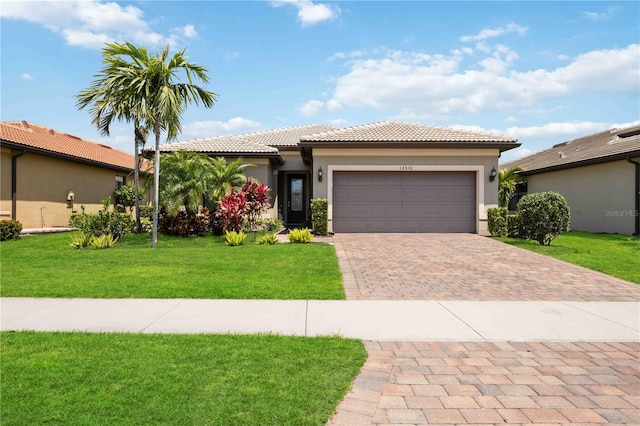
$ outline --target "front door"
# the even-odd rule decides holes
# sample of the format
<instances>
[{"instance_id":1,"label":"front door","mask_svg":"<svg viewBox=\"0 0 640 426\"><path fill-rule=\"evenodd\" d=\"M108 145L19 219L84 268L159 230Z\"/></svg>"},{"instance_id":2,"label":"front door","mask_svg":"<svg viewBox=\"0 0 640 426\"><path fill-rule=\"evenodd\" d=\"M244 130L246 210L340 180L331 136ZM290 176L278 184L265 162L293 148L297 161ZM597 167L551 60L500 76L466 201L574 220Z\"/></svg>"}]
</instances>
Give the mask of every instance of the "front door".
<instances>
[{"instance_id":1,"label":"front door","mask_svg":"<svg viewBox=\"0 0 640 426\"><path fill-rule=\"evenodd\" d=\"M287 226L300 226L305 225L306 219L305 187L305 175L288 175L287 180L288 195L287 202Z\"/></svg>"}]
</instances>

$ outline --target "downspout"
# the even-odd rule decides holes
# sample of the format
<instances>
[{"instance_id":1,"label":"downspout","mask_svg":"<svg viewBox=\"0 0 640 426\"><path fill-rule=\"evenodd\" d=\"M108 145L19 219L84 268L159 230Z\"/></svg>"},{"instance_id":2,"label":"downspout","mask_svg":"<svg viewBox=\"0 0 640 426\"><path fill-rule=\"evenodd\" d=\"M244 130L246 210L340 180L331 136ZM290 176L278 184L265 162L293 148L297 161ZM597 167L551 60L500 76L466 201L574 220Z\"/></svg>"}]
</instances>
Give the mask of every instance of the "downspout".
<instances>
[{"instance_id":1,"label":"downspout","mask_svg":"<svg viewBox=\"0 0 640 426\"><path fill-rule=\"evenodd\" d=\"M634 213L635 223L635 231L633 235L636 236L640 235L640 162L635 161L628 157L626 161L635 165L635 209Z\"/></svg>"},{"instance_id":2,"label":"downspout","mask_svg":"<svg viewBox=\"0 0 640 426\"><path fill-rule=\"evenodd\" d=\"M23 149L20 153L12 156L12 170L11 181L12 201L12 205L11 216L13 220L17 220L17 170L17 159L27 152Z\"/></svg>"}]
</instances>

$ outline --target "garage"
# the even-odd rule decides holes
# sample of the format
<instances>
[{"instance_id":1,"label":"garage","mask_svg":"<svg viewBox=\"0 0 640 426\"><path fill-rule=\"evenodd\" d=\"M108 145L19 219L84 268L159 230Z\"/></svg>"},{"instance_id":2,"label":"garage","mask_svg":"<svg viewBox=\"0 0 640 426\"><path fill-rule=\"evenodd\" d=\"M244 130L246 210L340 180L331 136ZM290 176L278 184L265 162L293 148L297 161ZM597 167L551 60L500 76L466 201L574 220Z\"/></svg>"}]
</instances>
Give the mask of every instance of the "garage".
<instances>
[{"instance_id":1,"label":"garage","mask_svg":"<svg viewBox=\"0 0 640 426\"><path fill-rule=\"evenodd\" d=\"M335 171L333 177L333 231L345 233L362 233L367 232L390 233L434 233L438 232L451 233L477 233L476 217L476 172L419 172L415 171L399 172L351 172Z\"/></svg>"}]
</instances>

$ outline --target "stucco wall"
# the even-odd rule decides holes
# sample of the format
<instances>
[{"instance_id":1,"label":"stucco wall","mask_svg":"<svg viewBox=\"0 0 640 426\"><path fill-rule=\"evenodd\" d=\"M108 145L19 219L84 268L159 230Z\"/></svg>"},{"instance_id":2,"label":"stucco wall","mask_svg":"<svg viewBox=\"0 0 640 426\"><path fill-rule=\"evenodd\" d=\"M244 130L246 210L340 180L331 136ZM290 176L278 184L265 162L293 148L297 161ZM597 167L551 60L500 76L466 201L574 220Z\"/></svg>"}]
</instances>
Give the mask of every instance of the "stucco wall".
<instances>
[{"instance_id":1,"label":"stucco wall","mask_svg":"<svg viewBox=\"0 0 640 426\"><path fill-rule=\"evenodd\" d=\"M10 149L2 147L0 151L0 220L4 220L11 219L11 161L12 153Z\"/></svg>"},{"instance_id":2,"label":"stucco wall","mask_svg":"<svg viewBox=\"0 0 640 426\"><path fill-rule=\"evenodd\" d=\"M528 188L528 193L547 191L557 191L565 197L571 209L571 229L576 230L603 233L633 234L634 230L634 215L640 213L635 211L634 193L635 189L635 166L623 160L612 162L580 167L535 175L527 176ZM634 161L640 161L639 157Z\"/></svg>"},{"instance_id":3,"label":"stucco wall","mask_svg":"<svg viewBox=\"0 0 640 426\"><path fill-rule=\"evenodd\" d=\"M313 186L313 193L312 198L328 198L328 186L332 180L328 176L334 169L349 170L349 166L353 166L353 170L406 171L467 170L477 172L478 233L487 234L486 219L486 208L496 207L498 202L497 181L489 182L488 175L494 166L497 170L499 150L495 149L383 149L376 150L366 149L320 149L316 148L313 152L313 166L312 170ZM322 166L325 176L322 182L317 181L317 171ZM330 216L332 208L330 204Z\"/></svg>"},{"instance_id":4,"label":"stucco wall","mask_svg":"<svg viewBox=\"0 0 640 426\"><path fill-rule=\"evenodd\" d=\"M73 210L80 211L81 204L85 206L87 212L96 213L102 208L101 200L112 195L115 188L115 176L124 176L127 183L133 182L133 176L124 172L31 153L27 153L17 159L17 200L16 209L17 219L22 223L24 228L33 228L59 226L67 226L72 209L68 208L66 199L69 190L75 194ZM11 213L11 151L2 150L2 197L0 210Z\"/></svg>"}]
</instances>

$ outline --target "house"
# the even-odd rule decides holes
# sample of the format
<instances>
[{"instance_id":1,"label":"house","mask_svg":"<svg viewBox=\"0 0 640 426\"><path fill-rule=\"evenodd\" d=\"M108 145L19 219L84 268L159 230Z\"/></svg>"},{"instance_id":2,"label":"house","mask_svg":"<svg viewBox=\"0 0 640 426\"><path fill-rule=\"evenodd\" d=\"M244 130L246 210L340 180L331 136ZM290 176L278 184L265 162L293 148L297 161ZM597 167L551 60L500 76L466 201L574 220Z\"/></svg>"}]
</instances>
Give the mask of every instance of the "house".
<instances>
[{"instance_id":1,"label":"house","mask_svg":"<svg viewBox=\"0 0 640 426\"><path fill-rule=\"evenodd\" d=\"M96 212L102 208L101 200L111 196L115 189L133 180L134 156L106 145L85 140L81 138L25 121L0 122L0 170L1 176L0 219L18 219L25 228L64 227L68 225L70 215L84 206L87 212Z\"/></svg>"},{"instance_id":2,"label":"house","mask_svg":"<svg viewBox=\"0 0 640 426\"><path fill-rule=\"evenodd\" d=\"M247 175L258 179L272 187L273 217L280 217L288 227L306 226L310 218L310 199L327 198L329 202L329 232L457 232L486 233L486 209L497 205L497 181L495 177L500 153L519 146L516 139L502 136L398 122L386 121L342 129L318 124L264 131L233 136L222 136L192 140L163 145L160 151L191 150L213 156L222 156L231 160L240 157L258 167L249 169Z\"/></svg>"},{"instance_id":3,"label":"house","mask_svg":"<svg viewBox=\"0 0 640 426\"><path fill-rule=\"evenodd\" d=\"M571 229L599 233L640 234L640 125L622 129L613 129L557 144L551 148L501 165L501 169L519 165L526 169L520 174L526 178L526 192L556 191L565 197L571 209Z\"/></svg>"}]
</instances>

